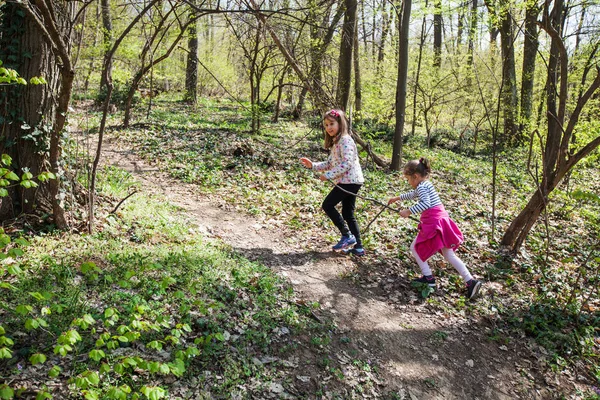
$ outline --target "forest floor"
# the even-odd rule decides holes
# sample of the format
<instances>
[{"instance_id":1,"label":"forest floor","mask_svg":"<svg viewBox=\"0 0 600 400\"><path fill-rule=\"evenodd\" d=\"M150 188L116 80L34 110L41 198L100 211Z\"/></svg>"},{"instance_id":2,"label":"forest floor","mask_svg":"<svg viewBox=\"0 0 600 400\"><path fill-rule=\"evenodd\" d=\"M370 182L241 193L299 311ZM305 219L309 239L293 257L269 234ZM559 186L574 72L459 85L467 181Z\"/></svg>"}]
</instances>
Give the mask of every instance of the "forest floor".
<instances>
[{"instance_id":1,"label":"forest floor","mask_svg":"<svg viewBox=\"0 0 600 400\"><path fill-rule=\"evenodd\" d=\"M321 304L314 318L331 318L335 324L334 334L343 340L330 343L341 364L351 362L347 346L339 343L349 343L371 364L377 366L374 386L371 393L364 393L364 398L429 399L525 399L574 398L579 384L577 377L554 373L545 364L541 348L525 337L515 340L492 340L495 324L488 317L452 310L447 312L422 300L410 285L410 278L393 270L382 274L377 259L377 251L371 251L363 258L357 259L333 253L327 240L284 226L255 218L245 210L227 203L220 195L202 193L197 185L185 183L172 177L156 166L141 158L127 142L113 133L104 142L102 163L118 167L131 173L141 184L144 191L179 206L205 236L228 244L243 256L270 267L290 282L299 301ZM493 296L499 284L486 281L482 296ZM297 378L308 376L317 381L316 371L307 366L303 372L296 371ZM446 296L457 289L441 287L434 296ZM308 350L298 353L300 360L317 357ZM285 397L274 393L273 397Z\"/></svg>"}]
</instances>

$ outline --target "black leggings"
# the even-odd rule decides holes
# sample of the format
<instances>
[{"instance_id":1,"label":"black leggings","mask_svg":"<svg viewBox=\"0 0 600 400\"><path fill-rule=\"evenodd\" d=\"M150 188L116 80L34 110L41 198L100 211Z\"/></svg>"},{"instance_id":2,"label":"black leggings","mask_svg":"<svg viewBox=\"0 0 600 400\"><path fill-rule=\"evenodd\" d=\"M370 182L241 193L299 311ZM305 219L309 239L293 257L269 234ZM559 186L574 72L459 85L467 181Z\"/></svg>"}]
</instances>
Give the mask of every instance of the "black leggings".
<instances>
[{"instance_id":1,"label":"black leggings","mask_svg":"<svg viewBox=\"0 0 600 400\"><path fill-rule=\"evenodd\" d=\"M359 227L354 214L356 200L356 196L345 192L335 186L322 203L322 207L328 216L340 231L342 235L347 235L351 232L356 237L356 247L363 247L360 236ZM338 184L339 187L352 193L357 194L362 184ZM342 204L342 215L336 210L336 205L341 202Z\"/></svg>"}]
</instances>

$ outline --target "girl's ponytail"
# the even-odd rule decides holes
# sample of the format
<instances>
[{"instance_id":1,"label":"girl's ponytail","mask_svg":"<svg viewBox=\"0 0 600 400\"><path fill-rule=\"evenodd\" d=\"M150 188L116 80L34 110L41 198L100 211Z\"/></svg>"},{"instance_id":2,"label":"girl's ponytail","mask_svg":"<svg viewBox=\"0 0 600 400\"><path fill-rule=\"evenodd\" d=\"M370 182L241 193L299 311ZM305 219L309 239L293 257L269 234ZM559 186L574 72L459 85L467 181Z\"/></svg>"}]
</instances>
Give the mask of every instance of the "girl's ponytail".
<instances>
[{"instance_id":1,"label":"girl's ponytail","mask_svg":"<svg viewBox=\"0 0 600 400\"><path fill-rule=\"evenodd\" d=\"M427 158L422 157L418 160L412 160L407 163L402 172L406 175L412 175L417 174L423 177L427 177L431 173L431 169L430 162Z\"/></svg>"}]
</instances>

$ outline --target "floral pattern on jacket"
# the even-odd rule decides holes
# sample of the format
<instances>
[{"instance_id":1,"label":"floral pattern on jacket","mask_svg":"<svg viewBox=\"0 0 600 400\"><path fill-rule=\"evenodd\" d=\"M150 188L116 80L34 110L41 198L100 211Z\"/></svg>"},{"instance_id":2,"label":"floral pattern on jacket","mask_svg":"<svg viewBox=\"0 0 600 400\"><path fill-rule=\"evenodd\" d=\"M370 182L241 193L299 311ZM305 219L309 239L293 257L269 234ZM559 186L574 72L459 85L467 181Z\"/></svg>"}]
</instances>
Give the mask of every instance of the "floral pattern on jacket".
<instances>
[{"instance_id":1,"label":"floral pattern on jacket","mask_svg":"<svg viewBox=\"0 0 600 400\"><path fill-rule=\"evenodd\" d=\"M364 179L358 156L358 151L355 143L351 136L347 134L343 134L340 138L338 142L333 144L327 161L315 163L313 163L313 170L318 171L325 171L324 176L328 179L340 184L364 184Z\"/></svg>"}]
</instances>

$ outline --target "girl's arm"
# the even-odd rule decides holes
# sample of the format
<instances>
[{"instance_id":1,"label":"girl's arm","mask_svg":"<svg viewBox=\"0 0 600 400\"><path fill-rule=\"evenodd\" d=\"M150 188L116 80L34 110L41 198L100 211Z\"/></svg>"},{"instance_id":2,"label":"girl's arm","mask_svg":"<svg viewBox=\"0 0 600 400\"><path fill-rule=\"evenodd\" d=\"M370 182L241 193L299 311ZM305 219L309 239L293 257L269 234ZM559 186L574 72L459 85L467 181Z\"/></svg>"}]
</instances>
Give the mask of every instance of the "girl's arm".
<instances>
[{"instance_id":1,"label":"girl's arm","mask_svg":"<svg viewBox=\"0 0 600 400\"><path fill-rule=\"evenodd\" d=\"M414 200L419 198L417 190L412 190L414 191L404 193L399 195L398 200Z\"/></svg>"},{"instance_id":2,"label":"girl's arm","mask_svg":"<svg viewBox=\"0 0 600 400\"><path fill-rule=\"evenodd\" d=\"M330 169L331 161L332 157L331 152L327 160L323 162L318 162L312 163L312 169L316 171L322 171Z\"/></svg>"},{"instance_id":3,"label":"girl's arm","mask_svg":"<svg viewBox=\"0 0 600 400\"><path fill-rule=\"evenodd\" d=\"M340 150L341 159L340 163L336 165L332 165L330 170L324 173L325 178L331 180L337 177L342 175L351 169L353 164L357 159L357 151L356 146L350 136L345 134L340 139L337 145ZM329 160L332 160L331 155ZM332 149L333 154L334 149Z\"/></svg>"}]
</instances>

